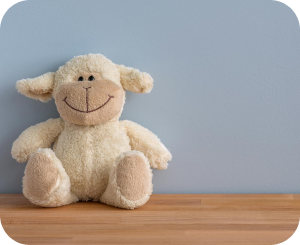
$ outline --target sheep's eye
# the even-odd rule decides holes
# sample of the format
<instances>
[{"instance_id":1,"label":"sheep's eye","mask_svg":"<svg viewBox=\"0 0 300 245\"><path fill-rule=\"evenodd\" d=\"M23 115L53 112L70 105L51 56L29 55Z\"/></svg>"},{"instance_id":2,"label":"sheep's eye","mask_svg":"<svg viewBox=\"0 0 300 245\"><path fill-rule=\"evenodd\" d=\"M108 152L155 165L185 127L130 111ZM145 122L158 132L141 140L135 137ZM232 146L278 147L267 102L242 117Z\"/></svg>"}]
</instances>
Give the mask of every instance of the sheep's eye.
<instances>
[{"instance_id":1,"label":"sheep's eye","mask_svg":"<svg viewBox=\"0 0 300 245\"><path fill-rule=\"evenodd\" d=\"M84 81L84 79L81 75L78 79L78 81Z\"/></svg>"},{"instance_id":2,"label":"sheep's eye","mask_svg":"<svg viewBox=\"0 0 300 245\"><path fill-rule=\"evenodd\" d=\"M91 76L87 79L90 81L91 81L95 80L94 76Z\"/></svg>"}]
</instances>

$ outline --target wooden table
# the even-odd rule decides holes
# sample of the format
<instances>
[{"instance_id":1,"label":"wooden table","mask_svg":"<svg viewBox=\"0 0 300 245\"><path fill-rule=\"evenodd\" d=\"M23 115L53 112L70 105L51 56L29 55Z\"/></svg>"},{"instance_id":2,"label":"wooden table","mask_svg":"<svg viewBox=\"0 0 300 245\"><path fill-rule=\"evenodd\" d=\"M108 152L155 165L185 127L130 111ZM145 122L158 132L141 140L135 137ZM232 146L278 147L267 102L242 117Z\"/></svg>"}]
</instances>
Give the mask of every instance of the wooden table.
<instances>
[{"instance_id":1,"label":"wooden table","mask_svg":"<svg viewBox=\"0 0 300 245\"><path fill-rule=\"evenodd\" d=\"M297 227L300 215L300 195L287 194L253 195L153 195L147 204L137 210L124 210L115 208L95 202L82 202L58 208L41 208L30 203L20 194L0 194L0 215L4 229L10 237L21 243L28 244L61 244L65 245L72 244L140 244L156 245L161 244L200 244L211 245L222 244L226 245L243 244L269 245L280 243L286 240L293 234Z\"/></svg>"}]
</instances>

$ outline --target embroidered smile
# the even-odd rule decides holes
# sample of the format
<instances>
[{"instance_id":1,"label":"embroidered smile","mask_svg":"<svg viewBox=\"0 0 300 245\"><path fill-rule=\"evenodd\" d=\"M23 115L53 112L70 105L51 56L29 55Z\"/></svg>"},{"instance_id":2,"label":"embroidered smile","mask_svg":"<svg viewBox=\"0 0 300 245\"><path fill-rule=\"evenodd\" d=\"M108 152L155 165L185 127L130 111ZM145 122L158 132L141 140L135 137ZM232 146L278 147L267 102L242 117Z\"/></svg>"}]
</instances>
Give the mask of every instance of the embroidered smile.
<instances>
[{"instance_id":1,"label":"embroidered smile","mask_svg":"<svg viewBox=\"0 0 300 245\"><path fill-rule=\"evenodd\" d=\"M114 96L112 96L108 95L108 98L106 102L95 109L91 110L89 110L88 97L88 93L86 97L86 101L87 109L85 111L77 109L70 105L67 101L67 97L64 98L66 99L62 100L72 109L79 112L84 113L90 113L98 110L105 106L113 97L114 99Z\"/></svg>"}]
</instances>

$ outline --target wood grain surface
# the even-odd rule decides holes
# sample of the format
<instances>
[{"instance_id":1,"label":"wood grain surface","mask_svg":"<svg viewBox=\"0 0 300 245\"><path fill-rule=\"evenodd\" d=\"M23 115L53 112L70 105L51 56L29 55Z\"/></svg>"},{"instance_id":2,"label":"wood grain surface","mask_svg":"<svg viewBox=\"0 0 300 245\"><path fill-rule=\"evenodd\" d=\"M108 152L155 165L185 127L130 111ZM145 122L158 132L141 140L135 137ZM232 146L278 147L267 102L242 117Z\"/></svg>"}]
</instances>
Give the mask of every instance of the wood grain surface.
<instances>
[{"instance_id":1,"label":"wood grain surface","mask_svg":"<svg viewBox=\"0 0 300 245\"><path fill-rule=\"evenodd\" d=\"M281 243L286 240L293 234L297 227L300 215L300 194L234 195L167 194L169 195L157 194L153 195L147 204L137 210L124 210L115 208L96 202L82 202L58 208L43 208L33 205L21 194L0 194L0 215L3 227L8 235L18 242L25 244L61 244L65 245L72 244L146 244L150 245L165 244L202 244L211 245L222 244L226 245L243 244L269 245Z\"/></svg>"}]
</instances>

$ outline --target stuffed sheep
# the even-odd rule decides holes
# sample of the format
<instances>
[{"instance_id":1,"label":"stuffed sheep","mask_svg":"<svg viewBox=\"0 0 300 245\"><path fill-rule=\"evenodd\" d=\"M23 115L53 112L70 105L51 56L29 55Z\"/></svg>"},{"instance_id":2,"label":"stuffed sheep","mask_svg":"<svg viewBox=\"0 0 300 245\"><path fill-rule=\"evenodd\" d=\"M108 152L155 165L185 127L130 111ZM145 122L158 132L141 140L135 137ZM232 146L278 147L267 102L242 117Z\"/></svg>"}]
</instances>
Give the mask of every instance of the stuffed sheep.
<instances>
[{"instance_id":1,"label":"stuffed sheep","mask_svg":"<svg viewBox=\"0 0 300 245\"><path fill-rule=\"evenodd\" d=\"M119 121L125 101L125 90L140 93L149 93L153 85L153 80L149 74L121 65L117 65L99 53L74 57L55 72L50 72L36 78L17 81L16 89L25 96L45 102L49 101L53 97L61 118L50 119L45 122L32 126L25 130L13 144L12 149L12 156L19 162L27 162L23 184L23 194L34 204L45 207L56 207L73 203L81 200L85 201L92 200L120 208L131 209L138 208L147 202L152 192L152 172L150 168L166 169L171 158L171 154L155 135L147 129L131 121Z\"/></svg>"}]
</instances>

